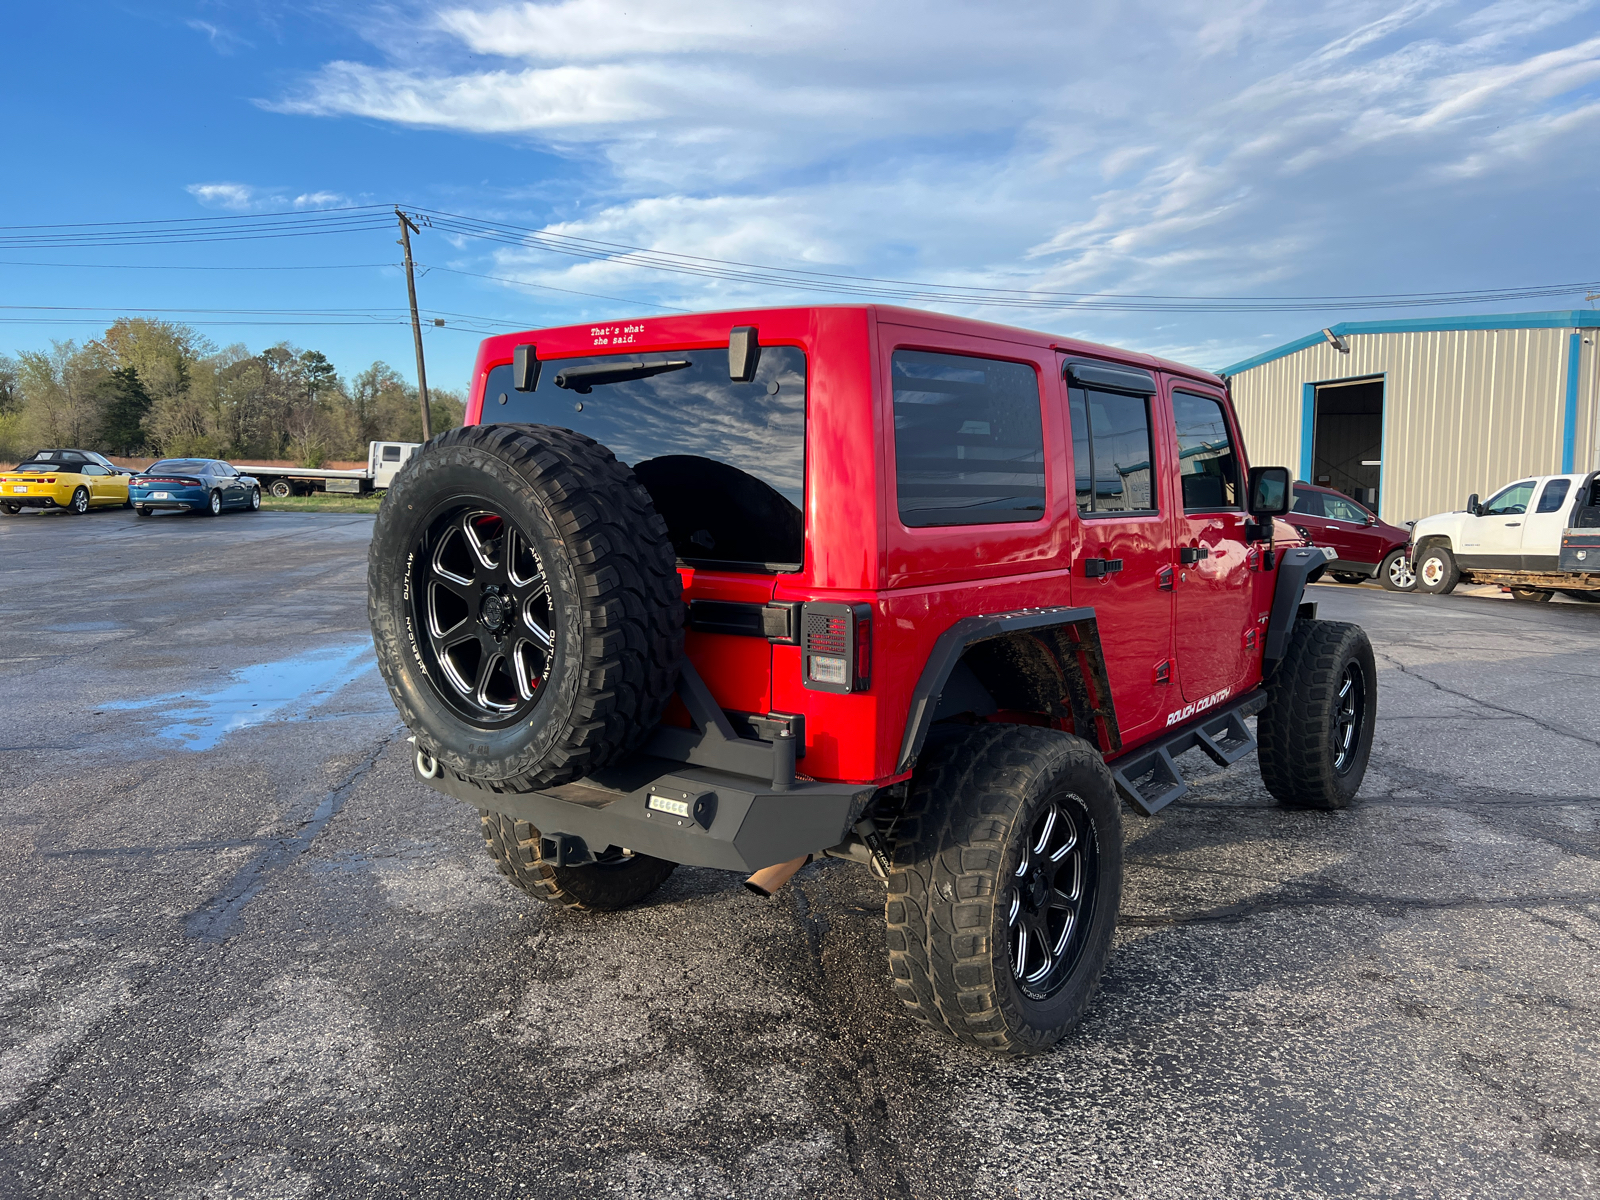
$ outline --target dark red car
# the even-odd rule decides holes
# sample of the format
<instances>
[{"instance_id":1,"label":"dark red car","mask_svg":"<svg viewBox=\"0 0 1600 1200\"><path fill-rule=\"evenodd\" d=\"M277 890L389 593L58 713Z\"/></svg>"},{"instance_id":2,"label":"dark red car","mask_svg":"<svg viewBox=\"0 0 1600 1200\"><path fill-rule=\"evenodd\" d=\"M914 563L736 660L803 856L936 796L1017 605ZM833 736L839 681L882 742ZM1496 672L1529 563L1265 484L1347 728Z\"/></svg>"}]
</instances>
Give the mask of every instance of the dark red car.
<instances>
[{"instance_id":1,"label":"dark red car","mask_svg":"<svg viewBox=\"0 0 1600 1200\"><path fill-rule=\"evenodd\" d=\"M1333 549L1339 556L1328 564L1327 573L1342 583L1357 584L1375 578L1387 590L1412 591L1417 583L1405 554L1409 531L1386 523L1357 501L1338 491L1297 481L1294 485L1294 504L1288 519L1311 544Z\"/></svg>"}]
</instances>

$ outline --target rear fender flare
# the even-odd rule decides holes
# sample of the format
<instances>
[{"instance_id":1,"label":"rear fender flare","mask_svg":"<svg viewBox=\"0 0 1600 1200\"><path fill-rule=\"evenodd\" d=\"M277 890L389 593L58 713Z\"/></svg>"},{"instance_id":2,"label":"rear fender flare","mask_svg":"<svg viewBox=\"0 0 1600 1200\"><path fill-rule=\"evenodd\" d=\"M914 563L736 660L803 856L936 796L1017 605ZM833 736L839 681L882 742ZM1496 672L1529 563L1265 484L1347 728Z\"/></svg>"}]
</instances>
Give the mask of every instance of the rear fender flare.
<instances>
[{"instance_id":1,"label":"rear fender flare","mask_svg":"<svg viewBox=\"0 0 1600 1200\"><path fill-rule=\"evenodd\" d=\"M1071 716L1074 728L1104 754L1116 754L1122 743L1093 607L1060 607L973 616L958 621L937 638L912 695L896 773L910 772L924 746L945 689L971 650L980 649L1011 657L1035 669L1019 672L1021 686L1038 693L1041 707L1049 715Z\"/></svg>"}]
</instances>

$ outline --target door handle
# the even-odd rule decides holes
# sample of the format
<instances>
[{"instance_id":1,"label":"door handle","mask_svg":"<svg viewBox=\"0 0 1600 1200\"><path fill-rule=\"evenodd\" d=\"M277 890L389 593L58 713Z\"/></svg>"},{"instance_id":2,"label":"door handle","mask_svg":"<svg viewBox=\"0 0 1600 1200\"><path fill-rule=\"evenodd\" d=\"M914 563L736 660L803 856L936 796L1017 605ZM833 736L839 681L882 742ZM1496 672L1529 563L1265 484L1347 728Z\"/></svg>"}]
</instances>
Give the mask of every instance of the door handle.
<instances>
[{"instance_id":1,"label":"door handle","mask_svg":"<svg viewBox=\"0 0 1600 1200\"><path fill-rule=\"evenodd\" d=\"M1184 565L1192 565L1208 557L1210 548L1203 546L1195 547L1179 547L1179 562Z\"/></svg>"},{"instance_id":2,"label":"door handle","mask_svg":"<svg viewBox=\"0 0 1600 1200\"><path fill-rule=\"evenodd\" d=\"M1162 590L1172 591L1174 588L1174 569L1170 564L1162 567L1158 573L1158 587Z\"/></svg>"},{"instance_id":3,"label":"door handle","mask_svg":"<svg viewBox=\"0 0 1600 1200\"><path fill-rule=\"evenodd\" d=\"M1084 563L1086 578L1099 578L1123 570L1123 559L1115 559L1087 558Z\"/></svg>"},{"instance_id":4,"label":"door handle","mask_svg":"<svg viewBox=\"0 0 1600 1200\"><path fill-rule=\"evenodd\" d=\"M1506 522L1504 527L1518 527L1523 523L1519 522Z\"/></svg>"}]
</instances>

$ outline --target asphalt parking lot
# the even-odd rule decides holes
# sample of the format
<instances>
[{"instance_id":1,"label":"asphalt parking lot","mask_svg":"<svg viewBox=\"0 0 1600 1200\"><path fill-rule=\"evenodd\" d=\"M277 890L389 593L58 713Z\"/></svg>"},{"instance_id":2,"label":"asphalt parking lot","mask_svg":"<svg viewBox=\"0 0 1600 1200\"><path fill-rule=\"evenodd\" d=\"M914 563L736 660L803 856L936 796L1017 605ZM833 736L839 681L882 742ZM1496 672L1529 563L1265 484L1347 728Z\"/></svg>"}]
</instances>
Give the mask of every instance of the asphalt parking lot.
<instances>
[{"instance_id":1,"label":"asphalt parking lot","mask_svg":"<svg viewBox=\"0 0 1600 1200\"><path fill-rule=\"evenodd\" d=\"M1280 812L1260 786L1252 760L1203 775L1191 797L1149 820L1127 815L1129 878L1117 946L1098 1004L1078 1032L1045 1058L1003 1063L947 1044L898 1016L885 977L881 890L863 871L837 862L810 867L776 900L760 901L724 872L682 869L641 908L602 917L550 912L503 882L483 850L472 811L412 783L404 737L371 661L365 614L366 516L270 513L144 520L121 512L0 518L0 821L0 1196L147 1197L477 1196L1182 1197L1579 1197L1600 1188L1600 605L1527 605L1474 596L1418 597L1333 585L1314 588L1323 615L1361 621L1373 636L1382 673L1377 748L1358 806L1335 815Z\"/></svg>"}]
</instances>

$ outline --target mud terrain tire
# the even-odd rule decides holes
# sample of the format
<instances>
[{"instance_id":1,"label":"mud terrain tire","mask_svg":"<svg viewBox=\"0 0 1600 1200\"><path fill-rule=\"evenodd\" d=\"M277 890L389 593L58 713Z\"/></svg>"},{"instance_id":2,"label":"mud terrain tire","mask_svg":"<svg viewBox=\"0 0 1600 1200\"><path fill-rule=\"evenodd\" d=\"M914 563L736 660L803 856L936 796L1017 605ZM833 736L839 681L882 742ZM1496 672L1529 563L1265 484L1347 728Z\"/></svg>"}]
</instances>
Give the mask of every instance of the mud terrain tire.
<instances>
[{"instance_id":1,"label":"mud terrain tire","mask_svg":"<svg viewBox=\"0 0 1600 1200\"><path fill-rule=\"evenodd\" d=\"M1073 735L1030 726L994 724L952 733L925 750L903 814L895 821L886 907L886 938L894 990L912 1016L971 1045L1012 1056L1040 1053L1054 1044L1081 1018L1096 990L1109 953L1120 901L1123 847L1120 808L1109 771L1096 750ZM1019 930L1045 930L1033 951L1062 936L1068 910L1073 922L1051 969L1029 984L1030 968L1042 970L1048 959L1024 956L1024 970L1015 970ZM1079 893L1076 907L1057 907L1056 888Z\"/></svg>"},{"instance_id":2,"label":"mud terrain tire","mask_svg":"<svg viewBox=\"0 0 1600 1200\"><path fill-rule=\"evenodd\" d=\"M488 850L500 872L533 898L578 910L613 911L632 905L657 889L675 869L675 863L640 854L629 854L612 847L594 863L580 866L555 867L541 855L540 831L527 822L480 810L481 830Z\"/></svg>"},{"instance_id":3,"label":"mud terrain tire","mask_svg":"<svg viewBox=\"0 0 1600 1200\"><path fill-rule=\"evenodd\" d=\"M1360 626L1344 622L1302 621L1295 626L1285 655L1268 682L1268 703L1258 719L1259 766L1265 786L1283 807L1333 810L1347 807L1360 787L1370 757L1377 705L1375 662L1370 642Z\"/></svg>"},{"instance_id":4,"label":"mud terrain tire","mask_svg":"<svg viewBox=\"0 0 1600 1200\"><path fill-rule=\"evenodd\" d=\"M675 685L683 647L684 605L667 528L632 471L601 445L569 430L539 425L498 424L455 428L424 445L388 491L377 516L369 554L369 614L379 666L397 707L423 750L457 773L514 790L542 789L573 781L635 749L656 725Z\"/></svg>"}]
</instances>

